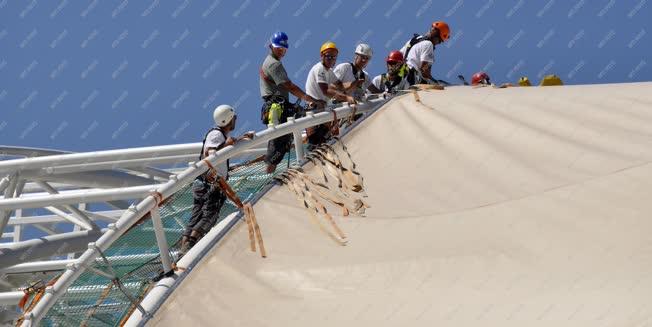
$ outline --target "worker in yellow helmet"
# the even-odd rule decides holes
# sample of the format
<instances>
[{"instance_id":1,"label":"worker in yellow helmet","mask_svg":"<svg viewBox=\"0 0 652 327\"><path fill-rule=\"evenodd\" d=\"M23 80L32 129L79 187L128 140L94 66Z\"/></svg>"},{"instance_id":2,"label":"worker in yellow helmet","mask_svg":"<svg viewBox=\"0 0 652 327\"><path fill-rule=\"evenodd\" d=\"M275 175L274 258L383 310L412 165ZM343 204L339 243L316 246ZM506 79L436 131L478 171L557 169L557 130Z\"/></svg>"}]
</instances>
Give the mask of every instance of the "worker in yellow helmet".
<instances>
[{"instance_id":1,"label":"worker in yellow helmet","mask_svg":"<svg viewBox=\"0 0 652 327\"><path fill-rule=\"evenodd\" d=\"M328 41L321 46L320 51L321 60L312 67L308 74L305 87L306 93L310 96L318 100L322 100L328 102L334 100L355 104L356 102L354 98L344 92L344 87L333 71L338 57L339 51L335 43ZM329 135L329 129L327 125L323 124L307 130L309 144L314 146L325 142Z\"/></svg>"},{"instance_id":2,"label":"worker in yellow helmet","mask_svg":"<svg viewBox=\"0 0 652 327\"><path fill-rule=\"evenodd\" d=\"M518 84L520 86L531 86L531 83L528 77L524 76L519 79Z\"/></svg>"}]
</instances>

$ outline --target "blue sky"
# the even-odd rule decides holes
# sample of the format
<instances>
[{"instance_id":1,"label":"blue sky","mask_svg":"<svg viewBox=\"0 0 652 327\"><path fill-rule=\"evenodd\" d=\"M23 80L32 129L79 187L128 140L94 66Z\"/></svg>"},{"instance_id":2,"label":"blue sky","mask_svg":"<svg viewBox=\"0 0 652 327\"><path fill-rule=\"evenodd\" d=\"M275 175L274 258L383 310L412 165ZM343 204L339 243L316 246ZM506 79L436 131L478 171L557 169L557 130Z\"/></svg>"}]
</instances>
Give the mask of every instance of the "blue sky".
<instances>
[{"instance_id":1,"label":"blue sky","mask_svg":"<svg viewBox=\"0 0 652 327\"><path fill-rule=\"evenodd\" d=\"M239 116L239 131L264 128L258 118L261 103L258 86L258 69L267 51L264 44L275 30L285 31L290 37L290 49L284 61L292 81L303 87L308 70L318 59L319 46L327 40L334 40L341 49L339 62L350 60L356 43L363 41L371 45L376 53L367 70L374 76L384 70L383 57L391 50L399 48L414 33L424 32L433 20L446 20L452 28L452 40L437 48L433 76L455 82L458 73L466 76L485 68L495 82L513 82L524 75L537 82L543 74L556 73L568 84L609 83L649 81L652 44L650 37L652 10L647 0L619 1L612 0L530 1L521 0L443 1L419 0L318 1L314 0L238 1L217 0L199 1L126 0L120 1L79 0L25 1L0 0L0 144L80 151L191 142L198 142L212 122L211 111L221 102L236 105Z\"/></svg>"}]
</instances>

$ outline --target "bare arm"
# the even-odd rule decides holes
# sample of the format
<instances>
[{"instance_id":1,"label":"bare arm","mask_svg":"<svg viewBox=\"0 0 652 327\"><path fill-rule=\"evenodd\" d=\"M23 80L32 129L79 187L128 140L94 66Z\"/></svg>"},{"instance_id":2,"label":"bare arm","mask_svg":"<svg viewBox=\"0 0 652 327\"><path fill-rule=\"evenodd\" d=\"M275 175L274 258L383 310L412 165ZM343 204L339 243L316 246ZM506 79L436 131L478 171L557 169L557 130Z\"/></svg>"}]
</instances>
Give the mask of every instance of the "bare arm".
<instances>
[{"instance_id":1,"label":"bare arm","mask_svg":"<svg viewBox=\"0 0 652 327\"><path fill-rule=\"evenodd\" d=\"M287 82L282 84L280 84L284 87L293 95L300 99L304 100L305 101L309 104L313 104L317 106L318 108L322 108L325 107L326 103L324 101L318 100L307 94L300 88L297 85L290 81Z\"/></svg>"},{"instance_id":2,"label":"bare arm","mask_svg":"<svg viewBox=\"0 0 652 327\"><path fill-rule=\"evenodd\" d=\"M329 85L324 83L320 83L318 84L321 90L325 95L329 97L337 100L351 103L355 103L355 100L350 96L345 94L338 90L339 87L336 85ZM341 86L341 81L340 83L340 88Z\"/></svg>"},{"instance_id":3,"label":"bare arm","mask_svg":"<svg viewBox=\"0 0 652 327\"><path fill-rule=\"evenodd\" d=\"M315 99L306 94L304 91L292 82L288 81L280 85L287 89L290 93L298 98L308 102L309 101L315 101Z\"/></svg>"},{"instance_id":4,"label":"bare arm","mask_svg":"<svg viewBox=\"0 0 652 327\"><path fill-rule=\"evenodd\" d=\"M350 93L359 87L364 83L364 80L356 80L352 82L342 83L341 81L337 81L341 84L341 87L342 91L348 94Z\"/></svg>"},{"instance_id":5,"label":"bare arm","mask_svg":"<svg viewBox=\"0 0 652 327\"><path fill-rule=\"evenodd\" d=\"M422 76L426 79L433 80L431 73L431 69L432 63L427 62L423 62L421 65L420 69Z\"/></svg>"},{"instance_id":6,"label":"bare arm","mask_svg":"<svg viewBox=\"0 0 652 327\"><path fill-rule=\"evenodd\" d=\"M372 94L381 93L383 92L377 88L373 83L370 83L368 87L367 88Z\"/></svg>"}]
</instances>

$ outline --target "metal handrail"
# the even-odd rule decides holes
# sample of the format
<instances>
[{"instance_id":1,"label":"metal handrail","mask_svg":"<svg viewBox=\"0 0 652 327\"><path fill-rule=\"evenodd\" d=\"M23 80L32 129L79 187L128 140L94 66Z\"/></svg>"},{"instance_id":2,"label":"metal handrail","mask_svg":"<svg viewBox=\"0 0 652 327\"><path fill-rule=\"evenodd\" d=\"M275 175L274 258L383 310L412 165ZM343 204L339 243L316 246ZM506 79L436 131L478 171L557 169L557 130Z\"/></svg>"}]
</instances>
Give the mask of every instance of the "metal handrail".
<instances>
[{"instance_id":1,"label":"metal handrail","mask_svg":"<svg viewBox=\"0 0 652 327\"><path fill-rule=\"evenodd\" d=\"M46 288L45 294L33 309L25 314L24 326L36 325L60 297L65 294L67 289L87 268L94 260L144 215L152 210L160 201L172 195L200 175L207 171L210 165L214 166L247 150L267 143L268 141L287 134L301 133L303 129L331 121L335 113L341 118L355 111L360 113L369 111L386 102L387 98L381 97L356 105L355 109L348 104L316 114L309 111L305 117L294 120L260 131L256 134L253 140L240 142L234 145L225 147L214 154L197 163L192 163L190 167L160 186L135 206L131 206L115 224L110 224L108 229L95 243L89 243L88 249L79 257L75 263L71 263L55 284ZM80 154L72 159L65 159L67 164L94 157ZM0 172L8 170L5 169L0 162ZM29 168L37 168L33 163ZM144 151L139 155L145 155ZM300 143L295 146L302 146ZM41 158L34 158L35 161Z\"/></svg>"}]
</instances>

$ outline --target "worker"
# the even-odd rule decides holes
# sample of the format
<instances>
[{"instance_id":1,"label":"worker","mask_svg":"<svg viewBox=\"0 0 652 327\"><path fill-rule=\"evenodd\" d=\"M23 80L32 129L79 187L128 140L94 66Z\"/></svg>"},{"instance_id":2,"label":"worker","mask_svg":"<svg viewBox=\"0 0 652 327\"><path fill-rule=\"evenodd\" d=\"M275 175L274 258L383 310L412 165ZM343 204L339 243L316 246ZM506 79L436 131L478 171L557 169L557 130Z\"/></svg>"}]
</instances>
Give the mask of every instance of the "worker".
<instances>
[{"instance_id":1,"label":"worker","mask_svg":"<svg viewBox=\"0 0 652 327\"><path fill-rule=\"evenodd\" d=\"M333 71L338 80L342 83L346 93L351 95L358 101L363 100L367 89L370 89L370 93L381 93L376 87L371 84L371 80L368 73L364 69L368 64L372 57L373 52L371 47L367 44L362 43L357 45L354 54L353 62L347 62L339 64L333 69Z\"/></svg>"},{"instance_id":2,"label":"worker","mask_svg":"<svg viewBox=\"0 0 652 327\"><path fill-rule=\"evenodd\" d=\"M337 78L333 71L338 55L339 51L335 43L329 41L323 44L320 49L321 60L312 67L308 74L305 87L306 93L316 99L328 102L334 100L355 104L356 102L352 96L346 94L344 90L344 85ZM307 129L308 143L312 147L324 142L330 137L330 129L329 124L323 124Z\"/></svg>"},{"instance_id":3,"label":"worker","mask_svg":"<svg viewBox=\"0 0 652 327\"><path fill-rule=\"evenodd\" d=\"M409 83L407 80L408 68L404 61L403 54L399 51L391 51L385 60L386 62L387 72L373 78L372 84L379 92L374 92L370 89L371 93L376 93L385 92L392 93L409 88Z\"/></svg>"},{"instance_id":4,"label":"worker","mask_svg":"<svg viewBox=\"0 0 652 327\"><path fill-rule=\"evenodd\" d=\"M266 57L260 69L260 93L264 103L261 112L261 117L262 121L265 125L269 126L286 122L287 118L295 114L300 108L295 107L289 100L290 93L299 99L303 100L310 106L321 108L325 107L325 101L317 99L307 94L290 80L281 60L286 54L288 47L288 36L283 32L277 32L272 35L268 46L270 51ZM265 158L267 174L275 171L277 166L282 160L286 153L290 150L292 142L292 134L290 133L269 141ZM270 121L270 112L273 119Z\"/></svg>"},{"instance_id":5,"label":"worker","mask_svg":"<svg viewBox=\"0 0 652 327\"><path fill-rule=\"evenodd\" d=\"M183 234L180 249L180 258L191 248L217 223L220 211L226 199L225 193L218 184L218 178L228 179L228 159L207 172L197 177L192 184L193 204L190 220ZM229 105L220 105L213 111L213 117L215 124L205 135L199 157L200 161L227 146L232 145L241 140L254 138L254 132L248 132L236 140L228 135L235 129L237 115L233 107Z\"/></svg>"},{"instance_id":6,"label":"worker","mask_svg":"<svg viewBox=\"0 0 652 327\"><path fill-rule=\"evenodd\" d=\"M446 41L450 38L450 29L447 23L440 21L433 22L429 31L424 35L415 34L404 46L401 50L406 62L410 69L408 76L408 80L411 85L422 83L431 84L439 84L431 75L431 68L434 61L434 52L436 45Z\"/></svg>"}]
</instances>

